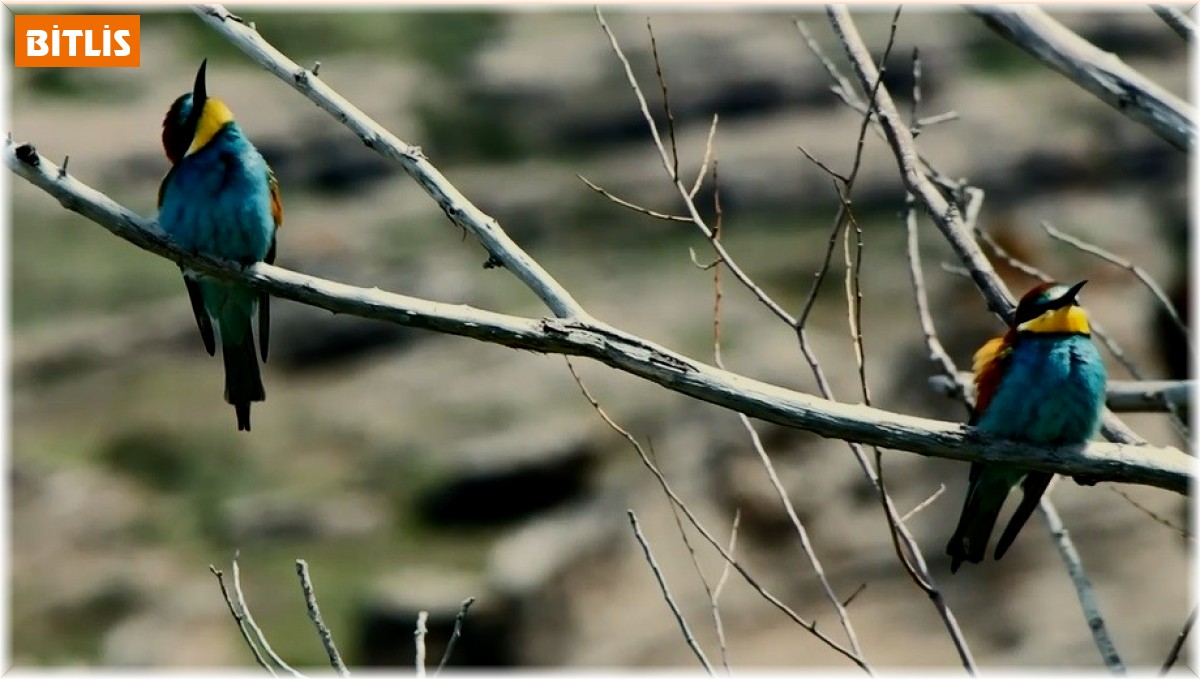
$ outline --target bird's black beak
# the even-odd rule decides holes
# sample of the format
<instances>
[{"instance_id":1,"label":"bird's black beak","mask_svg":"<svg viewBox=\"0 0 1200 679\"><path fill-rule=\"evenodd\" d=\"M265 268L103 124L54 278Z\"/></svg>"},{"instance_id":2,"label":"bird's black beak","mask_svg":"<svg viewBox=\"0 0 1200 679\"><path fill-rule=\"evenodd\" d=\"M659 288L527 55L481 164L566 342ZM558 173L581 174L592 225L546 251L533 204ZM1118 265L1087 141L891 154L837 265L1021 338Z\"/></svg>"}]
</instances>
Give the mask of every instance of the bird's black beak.
<instances>
[{"instance_id":1,"label":"bird's black beak","mask_svg":"<svg viewBox=\"0 0 1200 679\"><path fill-rule=\"evenodd\" d=\"M196 75L193 90L193 110L202 109L205 101L207 97L205 80L207 59L204 59L201 64Z\"/></svg>"},{"instance_id":2,"label":"bird's black beak","mask_svg":"<svg viewBox=\"0 0 1200 679\"><path fill-rule=\"evenodd\" d=\"M178 137L180 147L174 155L178 158L182 158L185 154L193 139L200 120L204 113L207 96L205 82L207 58L201 64L195 78L192 94L191 108L187 119L183 121Z\"/></svg>"},{"instance_id":3,"label":"bird's black beak","mask_svg":"<svg viewBox=\"0 0 1200 679\"><path fill-rule=\"evenodd\" d=\"M1076 296L1082 288L1088 281L1086 280L1081 281L1070 287L1062 298L1062 306L1065 306L1076 303Z\"/></svg>"}]
</instances>

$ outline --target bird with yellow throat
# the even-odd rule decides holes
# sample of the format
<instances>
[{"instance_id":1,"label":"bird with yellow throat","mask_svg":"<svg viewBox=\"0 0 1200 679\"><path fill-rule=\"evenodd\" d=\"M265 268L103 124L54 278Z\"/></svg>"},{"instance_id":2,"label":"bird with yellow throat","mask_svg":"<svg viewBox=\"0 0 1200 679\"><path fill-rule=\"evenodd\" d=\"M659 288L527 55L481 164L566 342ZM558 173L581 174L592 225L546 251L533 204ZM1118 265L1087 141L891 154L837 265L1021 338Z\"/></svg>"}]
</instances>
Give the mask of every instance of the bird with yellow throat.
<instances>
[{"instance_id":1,"label":"bird with yellow throat","mask_svg":"<svg viewBox=\"0 0 1200 679\"><path fill-rule=\"evenodd\" d=\"M982 433L996 437L1042 445L1083 444L1097 433L1104 403L1107 375L1103 360L1091 338L1088 317L1076 298L1085 281L1069 286L1052 283L1039 284L1021 298L1008 332L985 343L974 355L973 366L977 400L970 423ZM979 563L985 555L990 537L1009 492L1020 483L1023 497L996 545L995 558L1002 558L1038 504L1054 474L1004 465L971 463L967 493L961 517L945 551L951 558L951 572L957 571L963 561Z\"/></svg>"},{"instance_id":2,"label":"bird with yellow throat","mask_svg":"<svg viewBox=\"0 0 1200 679\"><path fill-rule=\"evenodd\" d=\"M182 249L248 266L258 262L274 263L277 231L283 220L278 183L266 161L240 128L227 104L207 94L205 59L196 75L192 91L177 97L163 121L162 142L171 167L158 190L159 225ZM260 349L263 362L267 358L269 339L269 296L245 286L205 276L184 267L182 273L201 338L209 355L215 355L216 339L220 339L225 372L225 400L234 407L238 430L250 431L250 403L266 400L257 354ZM255 343L253 319L258 316L258 348Z\"/></svg>"}]
</instances>

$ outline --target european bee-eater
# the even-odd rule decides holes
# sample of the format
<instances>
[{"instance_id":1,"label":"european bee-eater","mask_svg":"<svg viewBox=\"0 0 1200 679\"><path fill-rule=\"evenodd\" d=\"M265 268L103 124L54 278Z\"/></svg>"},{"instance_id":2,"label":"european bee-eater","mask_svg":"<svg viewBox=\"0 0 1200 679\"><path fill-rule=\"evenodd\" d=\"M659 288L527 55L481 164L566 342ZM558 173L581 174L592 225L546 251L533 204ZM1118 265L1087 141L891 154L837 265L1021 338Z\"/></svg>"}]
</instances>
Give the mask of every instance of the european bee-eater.
<instances>
[{"instance_id":1,"label":"european bee-eater","mask_svg":"<svg viewBox=\"0 0 1200 679\"><path fill-rule=\"evenodd\" d=\"M1107 369L1092 339L1087 315L1075 298L1086 281L1070 286L1048 283L1036 286L1021 298L1009 331L985 343L972 359L977 399L970 423L986 435L1039 444L1062 445L1084 443L1098 431L1105 394ZM991 533L1010 490L1020 482L1024 496L996 545L995 559L1002 557L1034 510L1054 475L996 464L971 463L968 490L959 523L946 548L954 573L964 560L977 563L983 559Z\"/></svg>"},{"instance_id":2,"label":"european bee-eater","mask_svg":"<svg viewBox=\"0 0 1200 679\"><path fill-rule=\"evenodd\" d=\"M171 167L158 190L159 225L179 246L192 252L249 265L262 261L274 263L276 248L276 231L282 224L282 207L277 181L265 160L244 134L225 102L206 95L206 59L198 70L192 92L177 97L163 121L162 142ZM182 272L193 311L206 351L215 355L215 335L220 337L225 371L225 400L235 407L238 430L250 431L250 403L266 399L256 355L252 319L258 313L260 349L263 361L267 359L269 336L269 295L242 286L207 277L185 268Z\"/></svg>"}]
</instances>

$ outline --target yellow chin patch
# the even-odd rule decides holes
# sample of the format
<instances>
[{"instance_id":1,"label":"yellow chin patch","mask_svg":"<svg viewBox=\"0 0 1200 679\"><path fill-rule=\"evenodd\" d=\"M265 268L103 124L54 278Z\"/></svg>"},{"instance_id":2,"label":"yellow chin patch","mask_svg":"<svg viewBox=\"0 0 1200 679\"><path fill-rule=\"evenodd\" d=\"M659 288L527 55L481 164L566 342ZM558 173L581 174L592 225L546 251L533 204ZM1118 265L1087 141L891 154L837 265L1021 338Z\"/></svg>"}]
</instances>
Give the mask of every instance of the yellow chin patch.
<instances>
[{"instance_id":1,"label":"yellow chin patch","mask_svg":"<svg viewBox=\"0 0 1200 679\"><path fill-rule=\"evenodd\" d=\"M234 119L231 111L220 99L210 98L205 101L204 108L198 121L191 145L185 155L190 155L198 151L208 144L223 126Z\"/></svg>"},{"instance_id":2,"label":"yellow chin patch","mask_svg":"<svg viewBox=\"0 0 1200 679\"><path fill-rule=\"evenodd\" d=\"M1090 328L1086 312L1078 306L1072 305L1047 312L1018 326L1018 331L1040 333L1084 334L1090 336Z\"/></svg>"}]
</instances>

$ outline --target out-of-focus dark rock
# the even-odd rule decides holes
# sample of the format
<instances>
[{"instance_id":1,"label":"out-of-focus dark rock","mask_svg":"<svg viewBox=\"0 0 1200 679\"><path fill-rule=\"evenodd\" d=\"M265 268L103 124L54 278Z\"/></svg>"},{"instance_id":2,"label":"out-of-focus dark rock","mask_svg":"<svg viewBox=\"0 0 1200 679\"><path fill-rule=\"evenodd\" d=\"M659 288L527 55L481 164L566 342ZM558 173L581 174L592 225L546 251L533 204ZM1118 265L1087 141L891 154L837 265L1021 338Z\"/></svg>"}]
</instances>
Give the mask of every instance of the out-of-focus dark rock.
<instances>
[{"instance_id":1,"label":"out-of-focus dark rock","mask_svg":"<svg viewBox=\"0 0 1200 679\"><path fill-rule=\"evenodd\" d=\"M419 612L428 611L425 642L427 668L434 669L444 655L463 601L469 597L476 597L463 621L462 632L447 662L447 667L499 667L512 665L508 626L501 606L483 590L483 578L474 572L442 569L406 569L381 578L369 586L359 607L356 663L368 667L396 667L412 669L416 660L413 637Z\"/></svg>"},{"instance_id":2,"label":"out-of-focus dark rock","mask_svg":"<svg viewBox=\"0 0 1200 679\"><path fill-rule=\"evenodd\" d=\"M586 428L567 429L550 427L535 422L533 426L513 430L497 436L483 438L464 444L448 463L442 481L434 484L417 498L417 510L426 521L436 524L488 524L508 522L554 507L578 496L586 490L596 469L600 451L591 439Z\"/></svg>"},{"instance_id":3,"label":"out-of-focus dark rock","mask_svg":"<svg viewBox=\"0 0 1200 679\"><path fill-rule=\"evenodd\" d=\"M604 496L574 504L536 518L499 542L489 555L486 578L489 596L494 596L505 612L508 648L506 658L520 666L554 666L567 660L577 617L589 614L573 606L576 592L602 587L620 587L605 576L611 573L626 523L624 510L617 497Z\"/></svg>"}]
</instances>

